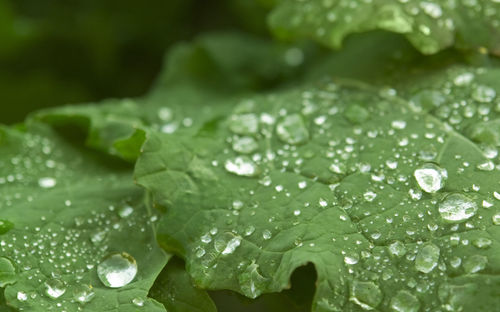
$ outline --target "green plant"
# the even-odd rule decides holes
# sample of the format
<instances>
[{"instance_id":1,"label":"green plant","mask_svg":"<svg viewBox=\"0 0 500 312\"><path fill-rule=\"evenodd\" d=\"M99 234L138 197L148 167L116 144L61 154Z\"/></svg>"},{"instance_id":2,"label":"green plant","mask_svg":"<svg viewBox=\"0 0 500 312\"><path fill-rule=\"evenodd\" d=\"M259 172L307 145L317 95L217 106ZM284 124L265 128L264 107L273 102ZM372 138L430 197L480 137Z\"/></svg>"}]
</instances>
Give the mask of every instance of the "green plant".
<instances>
[{"instance_id":1,"label":"green plant","mask_svg":"<svg viewBox=\"0 0 500 312\"><path fill-rule=\"evenodd\" d=\"M234 32L204 34L190 43L179 44L167 54L164 70L149 93L141 98L112 100L97 104L60 107L33 112L22 125L0 128L0 282L2 311L217 311L212 299L229 301L232 295L208 294L206 290L229 290L257 301L260 311L368 311L498 311L500 304L500 180L498 150L500 143L500 70L495 55L499 54L500 5L499 1L260 1L263 8L273 8L267 21L279 38L312 38L337 49L345 36L355 32L336 53L304 40L282 43ZM313 285L300 289L300 284L316 277L312 304L305 295Z\"/></svg>"}]
</instances>

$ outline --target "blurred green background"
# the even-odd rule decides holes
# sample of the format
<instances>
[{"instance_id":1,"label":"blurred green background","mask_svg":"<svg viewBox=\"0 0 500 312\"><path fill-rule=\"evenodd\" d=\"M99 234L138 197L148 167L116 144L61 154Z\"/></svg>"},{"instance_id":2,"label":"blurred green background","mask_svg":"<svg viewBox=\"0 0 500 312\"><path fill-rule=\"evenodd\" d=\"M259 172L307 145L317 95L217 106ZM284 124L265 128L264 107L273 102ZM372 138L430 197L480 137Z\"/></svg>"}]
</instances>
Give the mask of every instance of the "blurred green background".
<instances>
[{"instance_id":1,"label":"blurred green background","mask_svg":"<svg viewBox=\"0 0 500 312\"><path fill-rule=\"evenodd\" d=\"M13 123L22 121L29 112L40 108L71 103L92 102L111 97L130 97L142 95L146 92L160 70L165 51L176 42L190 40L203 32L219 30L241 30L268 37L264 19L266 14L265 0L258 1L252 0L152 0L147 1L115 0L57 0L51 1L29 0L0 0L0 123Z\"/></svg>"}]
</instances>

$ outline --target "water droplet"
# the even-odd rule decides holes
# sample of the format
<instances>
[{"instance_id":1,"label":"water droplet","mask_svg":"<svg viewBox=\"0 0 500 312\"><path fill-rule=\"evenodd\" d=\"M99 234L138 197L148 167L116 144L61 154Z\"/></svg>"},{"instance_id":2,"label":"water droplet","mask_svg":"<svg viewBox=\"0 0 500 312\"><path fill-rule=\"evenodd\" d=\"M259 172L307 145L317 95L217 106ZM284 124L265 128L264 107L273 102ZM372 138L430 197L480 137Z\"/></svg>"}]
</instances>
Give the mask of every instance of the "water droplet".
<instances>
[{"instance_id":1,"label":"water droplet","mask_svg":"<svg viewBox=\"0 0 500 312\"><path fill-rule=\"evenodd\" d=\"M66 287L63 281L62 281L58 279L51 279L45 282L46 292L46 293L50 298L55 299L56 299L63 295L66 291Z\"/></svg>"},{"instance_id":2,"label":"water droplet","mask_svg":"<svg viewBox=\"0 0 500 312\"><path fill-rule=\"evenodd\" d=\"M445 197L443 201L439 205L438 209L440 214L443 219L449 222L458 223L462 222L474 216L478 208L476 203L466 196L459 193L454 193Z\"/></svg>"},{"instance_id":3,"label":"water droplet","mask_svg":"<svg viewBox=\"0 0 500 312\"><path fill-rule=\"evenodd\" d=\"M258 145L254 138L248 136L244 136L244 137L237 138L233 140L233 142L232 146L233 150L239 153L245 154L249 154L253 152L258 149Z\"/></svg>"},{"instance_id":4,"label":"water droplet","mask_svg":"<svg viewBox=\"0 0 500 312\"><path fill-rule=\"evenodd\" d=\"M98 245L103 242L105 238L107 233L104 231L98 231L96 232L91 234L90 238L91 242L95 245Z\"/></svg>"},{"instance_id":5,"label":"water droplet","mask_svg":"<svg viewBox=\"0 0 500 312\"><path fill-rule=\"evenodd\" d=\"M301 116L297 114L287 116L281 121L276 125L276 132L278 136L283 142L291 144L301 144L306 142L309 138L309 132Z\"/></svg>"},{"instance_id":6,"label":"water droplet","mask_svg":"<svg viewBox=\"0 0 500 312\"><path fill-rule=\"evenodd\" d=\"M229 172L241 176L254 177L258 175L259 169L257 165L249 158L245 156L239 156L234 158L226 160L225 165L225 169Z\"/></svg>"},{"instance_id":7,"label":"water droplet","mask_svg":"<svg viewBox=\"0 0 500 312\"><path fill-rule=\"evenodd\" d=\"M26 301L28 298L27 294L25 292L19 291L17 293L17 299L22 302Z\"/></svg>"},{"instance_id":8,"label":"water droplet","mask_svg":"<svg viewBox=\"0 0 500 312\"><path fill-rule=\"evenodd\" d=\"M272 233L268 230L264 230L262 234L262 236L265 240L269 240L272 236Z\"/></svg>"},{"instance_id":9,"label":"water droplet","mask_svg":"<svg viewBox=\"0 0 500 312\"><path fill-rule=\"evenodd\" d=\"M352 253L349 253L344 256L344 261L346 264L353 265L358 263L359 261L359 254L350 252Z\"/></svg>"},{"instance_id":10,"label":"water droplet","mask_svg":"<svg viewBox=\"0 0 500 312\"><path fill-rule=\"evenodd\" d=\"M95 296L95 292L92 290L92 286L88 285L79 285L74 288L73 293L73 297L77 302L82 303L87 303L91 301Z\"/></svg>"},{"instance_id":11,"label":"water droplet","mask_svg":"<svg viewBox=\"0 0 500 312\"><path fill-rule=\"evenodd\" d=\"M498 225L500 225L500 212L497 212L496 214L492 216L492 220L493 224Z\"/></svg>"},{"instance_id":12,"label":"water droplet","mask_svg":"<svg viewBox=\"0 0 500 312\"><path fill-rule=\"evenodd\" d=\"M486 266L488 262L488 258L486 256L478 255L474 255L469 257L464 261L463 266L464 269L466 273L472 274L480 271L484 269L485 269Z\"/></svg>"},{"instance_id":13,"label":"water droplet","mask_svg":"<svg viewBox=\"0 0 500 312\"><path fill-rule=\"evenodd\" d=\"M486 161L477 165L477 168L482 171L491 171L495 169L495 164L491 161Z\"/></svg>"},{"instance_id":14,"label":"water droplet","mask_svg":"<svg viewBox=\"0 0 500 312\"><path fill-rule=\"evenodd\" d=\"M482 102L487 103L492 101L496 96L496 92L493 88L486 86L482 85L478 85L473 91L471 95L473 99L474 99L479 102Z\"/></svg>"},{"instance_id":15,"label":"water droplet","mask_svg":"<svg viewBox=\"0 0 500 312\"><path fill-rule=\"evenodd\" d=\"M255 227L251 225L249 226L245 229L244 235L246 236L250 236L255 231Z\"/></svg>"},{"instance_id":16,"label":"water droplet","mask_svg":"<svg viewBox=\"0 0 500 312\"><path fill-rule=\"evenodd\" d=\"M360 306L362 308L366 310L372 310L376 308L381 302L383 298L382 292L379 287L375 283L371 282L366 282L354 281L351 287L350 292L350 296L349 300Z\"/></svg>"},{"instance_id":17,"label":"water droplet","mask_svg":"<svg viewBox=\"0 0 500 312\"><path fill-rule=\"evenodd\" d=\"M473 240L472 239L472 244L476 247L482 249L490 247L492 243L492 240L488 238L482 237L480 237Z\"/></svg>"},{"instance_id":18,"label":"water droplet","mask_svg":"<svg viewBox=\"0 0 500 312\"><path fill-rule=\"evenodd\" d=\"M418 299L413 295L409 292L405 290L401 290L391 299L390 304L392 311L399 312L418 312L420 308L420 303Z\"/></svg>"},{"instance_id":19,"label":"water droplet","mask_svg":"<svg viewBox=\"0 0 500 312\"><path fill-rule=\"evenodd\" d=\"M135 306L142 307L144 306L145 302L143 298L137 297L133 299L132 302Z\"/></svg>"},{"instance_id":20,"label":"water droplet","mask_svg":"<svg viewBox=\"0 0 500 312\"><path fill-rule=\"evenodd\" d=\"M356 104L352 105L349 105L344 112L344 115L347 120L354 124L360 124L366 121L370 117L370 113L363 107Z\"/></svg>"},{"instance_id":21,"label":"water droplet","mask_svg":"<svg viewBox=\"0 0 500 312\"><path fill-rule=\"evenodd\" d=\"M424 273L428 273L432 271L437 265L439 259L440 253L440 248L433 244L428 244L421 248L415 259L415 268L419 271Z\"/></svg>"},{"instance_id":22,"label":"water droplet","mask_svg":"<svg viewBox=\"0 0 500 312\"><path fill-rule=\"evenodd\" d=\"M125 218L129 216L133 213L134 210L133 207L129 206L130 205L125 205L120 209L118 213L121 218Z\"/></svg>"},{"instance_id":23,"label":"water droplet","mask_svg":"<svg viewBox=\"0 0 500 312\"><path fill-rule=\"evenodd\" d=\"M231 131L237 134L244 135L248 135L258 133L259 121L258 117L254 114L249 113L249 114L234 115L230 117L229 123L229 127Z\"/></svg>"},{"instance_id":24,"label":"water droplet","mask_svg":"<svg viewBox=\"0 0 500 312\"><path fill-rule=\"evenodd\" d=\"M53 188L56 184L56 179L55 179L51 177L43 177L38 180L38 182L39 186L43 188Z\"/></svg>"},{"instance_id":25,"label":"water droplet","mask_svg":"<svg viewBox=\"0 0 500 312\"><path fill-rule=\"evenodd\" d=\"M195 249L195 255L198 259L199 258L203 257L206 253L205 249L199 246Z\"/></svg>"},{"instance_id":26,"label":"water droplet","mask_svg":"<svg viewBox=\"0 0 500 312\"><path fill-rule=\"evenodd\" d=\"M233 238L227 243L227 244L225 248L222 252L223 256L224 255L232 254L240 244L241 242L241 237L237 236Z\"/></svg>"},{"instance_id":27,"label":"water droplet","mask_svg":"<svg viewBox=\"0 0 500 312\"><path fill-rule=\"evenodd\" d=\"M439 4L431 2L421 2L420 5L424 12L431 17L436 19L442 16L442 9L439 5Z\"/></svg>"},{"instance_id":28,"label":"water droplet","mask_svg":"<svg viewBox=\"0 0 500 312\"><path fill-rule=\"evenodd\" d=\"M434 193L438 191L444 187L445 181L447 177L447 171L433 163L426 163L414 171L414 175L417 182L420 188L424 191L428 193Z\"/></svg>"},{"instance_id":29,"label":"water droplet","mask_svg":"<svg viewBox=\"0 0 500 312\"><path fill-rule=\"evenodd\" d=\"M137 265L135 259L127 253L123 252L121 253L117 253L111 254L104 258L102 262L97 266L97 273L99 278L104 285L111 288L117 288L122 287L130 283L135 277L137 273Z\"/></svg>"},{"instance_id":30,"label":"water droplet","mask_svg":"<svg viewBox=\"0 0 500 312\"><path fill-rule=\"evenodd\" d=\"M394 241L396 242L391 243L388 247L389 252L393 255L397 257L401 257L405 255L407 251L405 246L404 243L403 243L399 241Z\"/></svg>"}]
</instances>

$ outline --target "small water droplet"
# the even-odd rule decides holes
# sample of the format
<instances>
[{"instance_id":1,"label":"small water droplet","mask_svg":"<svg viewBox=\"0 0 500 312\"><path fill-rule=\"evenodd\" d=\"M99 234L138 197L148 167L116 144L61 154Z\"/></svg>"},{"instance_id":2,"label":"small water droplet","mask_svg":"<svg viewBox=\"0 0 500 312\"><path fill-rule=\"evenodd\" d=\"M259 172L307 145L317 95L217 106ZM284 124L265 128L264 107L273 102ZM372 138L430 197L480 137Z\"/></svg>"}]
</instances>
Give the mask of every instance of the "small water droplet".
<instances>
[{"instance_id":1,"label":"small water droplet","mask_svg":"<svg viewBox=\"0 0 500 312\"><path fill-rule=\"evenodd\" d=\"M482 249L490 247L492 243L492 240L488 238L482 237L480 237L473 240L472 239L472 244L476 247Z\"/></svg>"},{"instance_id":2,"label":"small water droplet","mask_svg":"<svg viewBox=\"0 0 500 312\"><path fill-rule=\"evenodd\" d=\"M259 169L257 165L249 158L245 156L239 156L234 158L226 160L225 165L225 169L229 172L241 176L254 177L259 174Z\"/></svg>"},{"instance_id":3,"label":"small water droplet","mask_svg":"<svg viewBox=\"0 0 500 312\"><path fill-rule=\"evenodd\" d=\"M500 212L498 212L492 216L492 220L493 224L498 225L500 225Z\"/></svg>"},{"instance_id":4,"label":"small water droplet","mask_svg":"<svg viewBox=\"0 0 500 312\"><path fill-rule=\"evenodd\" d=\"M265 240L269 240L272 236L272 233L268 230L264 230L262 234L262 236Z\"/></svg>"},{"instance_id":5,"label":"small water droplet","mask_svg":"<svg viewBox=\"0 0 500 312\"><path fill-rule=\"evenodd\" d=\"M346 264L353 265L358 263L359 261L359 254L350 252L351 253L347 253L344 257L344 261Z\"/></svg>"},{"instance_id":6,"label":"small water droplet","mask_svg":"<svg viewBox=\"0 0 500 312\"><path fill-rule=\"evenodd\" d=\"M90 238L91 242L95 245L98 245L103 242L105 238L107 233L104 231L98 231L96 232L91 234Z\"/></svg>"},{"instance_id":7,"label":"small water droplet","mask_svg":"<svg viewBox=\"0 0 500 312\"><path fill-rule=\"evenodd\" d=\"M428 193L434 193L438 191L444 187L445 181L447 177L447 171L433 163L426 163L414 171L414 175L416 180L418 184L421 189Z\"/></svg>"},{"instance_id":8,"label":"small water droplet","mask_svg":"<svg viewBox=\"0 0 500 312\"><path fill-rule=\"evenodd\" d=\"M66 287L63 281L62 281L58 279L51 279L45 282L46 292L46 293L50 298L55 299L56 299L63 295L66 291Z\"/></svg>"},{"instance_id":9,"label":"small water droplet","mask_svg":"<svg viewBox=\"0 0 500 312\"><path fill-rule=\"evenodd\" d=\"M122 287L130 283L135 277L137 273L137 264L134 258L130 255L124 252L118 253L111 254L104 258L102 262L97 266L97 273L99 278L104 285L111 288L117 288Z\"/></svg>"},{"instance_id":10,"label":"small water droplet","mask_svg":"<svg viewBox=\"0 0 500 312\"><path fill-rule=\"evenodd\" d=\"M133 213L134 210L133 207L129 206L130 205L125 205L120 209L118 213L121 218L125 218L129 216Z\"/></svg>"},{"instance_id":11,"label":"small water droplet","mask_svg":"<svg viewBox=\"0 0 500 312\"><path fill-rule=\"evenodd\" d=\"M26 301L28 298L27 294L25 292L19 291L17 293L17 299L22 302Z\"/></svg>"},{"instance_id":12,"label":"small water droplet","mask_svg":"<svg viewBox=\"0 0 500 312\"><path fill-rule=\"evenodd\" d=\"M144 306L145 302L143 298L137 297L133 299L132 302L135 306L142 307Z\"/></svg>"},{"instance_id":13,"label":"small water droplet","mask_svg":"<svg viewBox=\"0 0 500 312\"><path fill-rule=\"evenodd\" d=\"M445 197L443 201L439 205L438 209L440 214L443 219L449 222L459 223L464 221L474 216L478 208L476 203L466 196L459 193L454 193Z\"/></svg>"},{"instance_id":14,"label":"small water droplet","mask_svg":"<svg viewBox=\"0 0 500 312\"><path fill-rule=\"evenodd\" d=\"M56 184L56 179L55 179L51 177L43 177L38 180L38 182L39 186L43 188L53 188Z\"/></svg>"},{"instance_id":15,"label":"small water droplet","mask_svg":"<svg viewBox=\"0 0 500 312\"><path fill-rule=\"evenodd\" d=\"M417 255L415 259L415 268L419 271L424 273L428 273L432 271L437 265L439 259L440 253L440 248L433 244L428 244L421 248Z\"/></svg>"}]
</instances>

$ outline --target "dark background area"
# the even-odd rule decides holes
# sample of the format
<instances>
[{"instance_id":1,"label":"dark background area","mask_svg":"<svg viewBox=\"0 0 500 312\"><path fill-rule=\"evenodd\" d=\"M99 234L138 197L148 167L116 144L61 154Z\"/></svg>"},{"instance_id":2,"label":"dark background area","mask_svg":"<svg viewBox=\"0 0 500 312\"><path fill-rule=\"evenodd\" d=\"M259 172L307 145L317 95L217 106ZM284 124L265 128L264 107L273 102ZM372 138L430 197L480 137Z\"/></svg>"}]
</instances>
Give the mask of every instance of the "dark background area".
<instances>
[{"instance_id":1,"label":"dark background area","mask_svg":"<svg viewBox=\"0 0 500 312\"><path fill-rule=\"evenodd\" d=\"M204 32L222 30L241 30L268 37L264 19L267 12L265 1L231 0L152 0L148 1L114 0L67 0L63 1L15 0L0 0L0 123L12 123L21 122L29 112L40 108L73 103L94 102L111 97L131 97L143 95L152 83L161 68L165 51L177 42L190 40Z\"/></svg>"}]
</instances>

